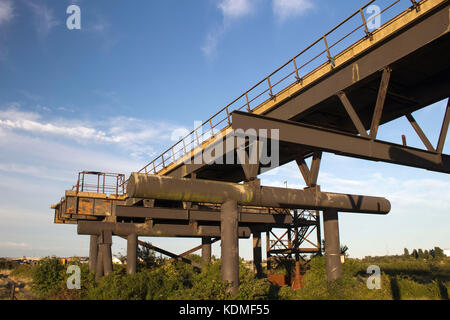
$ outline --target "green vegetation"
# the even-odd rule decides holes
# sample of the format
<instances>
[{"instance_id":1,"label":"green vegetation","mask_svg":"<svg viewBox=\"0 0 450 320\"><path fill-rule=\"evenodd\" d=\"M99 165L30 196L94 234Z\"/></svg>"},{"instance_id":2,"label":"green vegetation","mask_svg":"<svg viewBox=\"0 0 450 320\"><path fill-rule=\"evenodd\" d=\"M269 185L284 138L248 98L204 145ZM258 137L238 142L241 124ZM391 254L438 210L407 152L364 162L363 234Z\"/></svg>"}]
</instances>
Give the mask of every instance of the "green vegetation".
<instances>
[{"instance_id":1,"label":"green vegetation","mask_svg":"<svg viewBox=\"0 0 450 320\"><path fill-rule=\"evenodd\" d=\"M127 275L125 265L114 265L113 273L96 283L86 264L80 264L76 261L70 264L79 264L81 271L81 290L67 290L66 281L70 275L66 273L67 267L62 265L59 259L52 257L45 258L36 266L22 265L15 267L11 275L33 278L32 292L37 299L88 299L137 300L146 299L159 300L163 299L174 300L180 299L193 300L216 300L239 299L247 300L282 299L435 299L447 299L450 286L450 260L440 255L439 248L424 251L414 250L411 256L406 249L405 254L400 256L370 257L363 259L347 259L343 267L343 277L330 285L326 282L325 257L315 257L308 264L303 280L303 288L295 291L288 287L280 287L273 285L266 279L257 279L252 271L240 261L240 287L237 296L231 296L227 290L227 285L221 281L220 260L213 261L200 272L195 270L192 266L179 262L172 262L166 259L158 258L150 251L142 251L138 254L142 259L136 275ZM368 277L367 268L373 264L381 268L381 290L368 290L367 285ZM202 261L199 256L192 255L188 258L198 262ZM418 258L421 254L425 258Z\"/></svg>"}]
</instances>

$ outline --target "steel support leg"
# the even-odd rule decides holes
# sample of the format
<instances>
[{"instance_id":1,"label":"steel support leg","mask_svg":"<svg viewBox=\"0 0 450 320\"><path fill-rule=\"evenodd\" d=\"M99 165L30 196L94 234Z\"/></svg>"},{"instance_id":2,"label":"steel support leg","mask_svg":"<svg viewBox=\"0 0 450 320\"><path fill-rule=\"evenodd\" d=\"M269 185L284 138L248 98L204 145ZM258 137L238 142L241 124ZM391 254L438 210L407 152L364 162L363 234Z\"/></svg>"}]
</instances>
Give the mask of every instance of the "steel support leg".
<instances>
[{"instance_id":1,"label":"steel support leg","mask_svg":"<svg viewBox=\"0 0 450 320\"><path fill-rule=\"evenodd\" d=\"M238 237L238 211L237 202L234 200L228 200L222 205L221 212L221 245L222 275L222 280L231 283L231 287L230 291L233 295L237 294L239 283L239 260Z\"/></svg>"},{"instance_id":2,"label":"steel support leg","mask_svg":"<svg viewBox=\"0 0 450 320\"><path fill-rule=\"evenodd\" d=\"M136 233L133 233L127 236L127 273L130 274L134 274L136 273L137 253L137 246L138 238Z\"/></svg>"},{"instance_id":3,"label":"steel support leg","mask_svg":"<svg viewBox=\"0 0 450 320\"><path fill-rule=\"evenodd\" d=\"M98 253L96 263L95 281L97 282L102 278L104 274L103 261L103 252L104 251L100 250L100 243L98 243L98 247L97 252Z\"/></svg>"},{"instance_id":4,"label":"steel support leg","mask_svg":"<svg viewBox=\"0 0 450 320\"><path fill-rule=\"evenodd\" d=\"M203 265L207 265L211 260L211 244L212 242L210 237L202 237L202 263Z\"/></svg>"},{"instance_id":5,"label":"steel support leg","mask_svg":"<svg viewBox=\"0 0 450 320\"><path fill-rule=\"evenodd\" d=\"M113 270L112 261L112 253L111 249L112 241L112 232L110 231L104 231L101 233L100 240L99 249L101 252L103 260L103 271L105 276L107 276L111 274Z\"/></svg>"},{"instance_id":6,"label":"steel support leg","mask_svg":"<svg viewBox=\"0 0 450 320\"><path fill-rule=\"evenodd\" d=\"M326 265L327 281L329 282L334 281L341 277L342 272L342 268L340 258L340 244L339 235L338 216L338 211L333 209L329 209L324 211L323 215L324 223L325 249Z\"/></svg>"},{"instance_id":7,"label":"steel support leg","mask_svg":"<svg viewBox=\"0 0 450 320\"><path fill-rule=\"evenodd\" d=\"M90 241L89 260L89 270L91 273L95 273L96 271L97 262L98 250L98 236L96 235L91 235L90 237Z\"/></svg>"},{"instance_id":8,"label":"steel support leg","mask_svg":"<svg viewBox=\"0 0 450 320\"><path fill-rule=\"evenodd\" d=\"M262 257L261 236L261 232L253 232L253 268L257 278L261 278L262 276Z\"/></svg>"}]
</instances>

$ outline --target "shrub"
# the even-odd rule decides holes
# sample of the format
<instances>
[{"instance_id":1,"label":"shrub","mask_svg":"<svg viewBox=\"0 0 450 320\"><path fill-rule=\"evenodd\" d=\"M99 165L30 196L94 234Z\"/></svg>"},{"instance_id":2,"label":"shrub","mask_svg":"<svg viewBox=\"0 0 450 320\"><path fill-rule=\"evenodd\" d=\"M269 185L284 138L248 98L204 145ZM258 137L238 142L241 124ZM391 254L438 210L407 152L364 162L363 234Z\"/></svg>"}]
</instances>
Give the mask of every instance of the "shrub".
<instances>
[{"instance_id":1,"label":"shrub","mask_svg":"<svg viewBox=\"0 0 450 320\"><path fill-rule=\"evenodd\" d=\"M50 295L56 293L61 287L64 279L64 275L63 273L65 269L58 258L54 257L46 257L40 261L38 265L34 267L32 291L39 299L45 299Z\"/></svg>"}]
</instances>

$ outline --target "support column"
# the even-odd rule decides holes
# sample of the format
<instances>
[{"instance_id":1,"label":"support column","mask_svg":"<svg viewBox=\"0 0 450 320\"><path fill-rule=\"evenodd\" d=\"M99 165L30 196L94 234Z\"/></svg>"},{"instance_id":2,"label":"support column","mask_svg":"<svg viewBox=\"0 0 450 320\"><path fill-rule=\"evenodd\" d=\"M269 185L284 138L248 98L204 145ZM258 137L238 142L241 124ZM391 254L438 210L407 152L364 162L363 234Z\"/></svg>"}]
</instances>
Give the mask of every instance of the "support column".
<instances>
[{"instance_id":1,"label":"support column","mask_svg":"<svg viewBox=\"0 0 450 320\"><path fill-rule=\"evenodd\" d=\"M97 240L99 240L98 244L97 255L96 265L95 280L97 282L102 278L104 274L103 261L103 251L99 249L100 247L100 239ZM98 238L100 238L99 236Z\"/></svg>"},{"instance_id":2,"label":"support column","mask_svg":"<svg viewBox=\"0 0 450 320\"><path fill-rule=\"evenodd\" d=\"M334 281L341 277L342 272L342 268L340 258L340 246L339 233L338 218L338 214L337 210L333 209L328 209L323 212L324 227L325 245L326 271L328 282Z\"/></svg>"},{"instance_id":3,"label":"support column","mask_svg":"<svg viewBox=\"0 0 450 320\"><path fill-rule=\"evenodd\" d=\"M259 232L254 231L253 234L253 269L258 279L262 277L262 257L261 236L261 232L257 231Z\"/></svg>"},{"instance_id":4,"label":"support column","mask_svg":"<svg viewBox=\"0 0 450 320\"><path fill-rule=\"evenodd\" d=\"M90 237L90 241L89 260L89 270L91 273L95 273L96 271L97 262L98 248L98 236L96 235L91 235Z\"/></svg>"},{"instance_id":5,"label":"support column","mask_svg":"<svg viewBox=\"0 0 450 320\"><path fill-rule=\"evenodd\" d=\"M137 253L137 246L138 238L136 233L133 233L127 236L127 273L130 274L134 274L136 273Z\"/></svg>"},{"instance_id":6,"label":"support column","mask_svg":"<svg viewBox=\"0 0 450 320\"><path fill-rule=\"evenodd\" d=\"M266 234L266 251L267 259L266 257L267 269L267 274L269 275L271 272L271 263L270 246L270 231L267 231Z\"/></svg>"},{"instance_id":7,"label":"support column","mask_svg":"<svg viewBox=\"0 0 450 320\"><path fill-rule=\"evenodd\" d=\"M102 257L103 261L103 272L105 276L107 276L111 274L113 270L112 261L112 254L111 250L112 240L112 232L110 231L102 231L100 238L99 249L101 252Z\"/></svg>"},{"instance_id":8,"label":"support column","mask_svg":"<svg viewBox=\"0 0 450 320\"><path fill-rule=\"evenodd\" d=\"M238 236L238 211L237 202L234 200L228 200L221 206L221 260L222 264L221 268L223 281L231 283L231 288L230 292L234 295L237 294L239 283L239 259Z\"/></svg>"},{"instance_id":9,"label":"support column","mask_svg":"<svg viewBox=\"0 0 450 320\"><path fill-rule=\"evenodd\" d=\"M203 265L207 265L211 260L211 244L212 242L210 237L202 237L202 263Z\"/></svg>"}]
</instances>

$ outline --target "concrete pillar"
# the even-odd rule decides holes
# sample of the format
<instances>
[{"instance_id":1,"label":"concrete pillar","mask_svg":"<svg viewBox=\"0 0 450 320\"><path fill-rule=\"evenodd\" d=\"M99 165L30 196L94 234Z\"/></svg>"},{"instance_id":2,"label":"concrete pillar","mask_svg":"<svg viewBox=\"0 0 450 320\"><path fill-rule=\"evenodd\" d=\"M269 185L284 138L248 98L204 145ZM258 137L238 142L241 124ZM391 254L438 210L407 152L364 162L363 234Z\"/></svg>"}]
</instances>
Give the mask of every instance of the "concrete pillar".
<instances>
[{"instance_id":1,"label":"concrete pillar","mask_svg":"<svg viewBox=\"0 0 450 320\"><path fill-rule=\"evenodd\" d=\"M231 288L230 292L234 295L237 294L239 283L239 259L238 236L238 211L237 202L234 200L228 200L221 206L221 260L222 264L221 268L223 281L231 283Z\"/></svg>"},{"instance_id":2,"label":"concrete pillar","mask_svg":"<svg viewBox=\"0 0 450 320\"><path fill-rule=\"evenodd\" d=\"M334 281L341 277L342 272L342 268L340 258L340 246L339 233L338 218L338 214L337 210L333 209L328 209L323 212L324 227L325 245L326 268L327 278L328 282Z\"/></svg>"},{"instance_id":3,"label":"concrete pillar","mask_svg":"<svg viewBox=\"0 0 450 320\"><path fill-rule=\"evenodd\" d=\"M207 265L211 260L211 238L209 237L202 237L202 263L203 265Z\"/></svg>"},{"instance_id":4,"label":"concrete pillar","mask_svg":"<svg viewBox=\"0 0 450 320\"><path fill-rule=\"evenodd\" d=\"M91 235L90 237L90 241L89 260L89 270L91 273L95 273L96 271L97 262L98 248L98 236L96 235Z\"/></svg>"},{"instance_id":5,"label":"concrete pillar","mask_svg":"<svg viewBox=\"0 0 450 320\"><path fill-rule=\"evenodd\" d=\"M137 253L137 248L138 238L136 233L133 233L127 236L127 273L130 274L134 274L136 273Z\"/></svg>"},{"instance_id":6,"label":"concrete pillar","mask_svg":"<svg viewBox=\"0 0 450 320\"><path fill-rule=\"evenodd\" d=\"M258 279L262 277L262 257L261 236L261 232L255 232L255 231L252 233L253 237L253 269Z\"/></svg>"}]
</instances>

